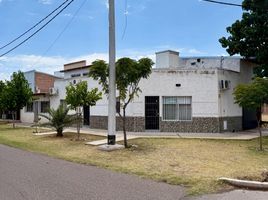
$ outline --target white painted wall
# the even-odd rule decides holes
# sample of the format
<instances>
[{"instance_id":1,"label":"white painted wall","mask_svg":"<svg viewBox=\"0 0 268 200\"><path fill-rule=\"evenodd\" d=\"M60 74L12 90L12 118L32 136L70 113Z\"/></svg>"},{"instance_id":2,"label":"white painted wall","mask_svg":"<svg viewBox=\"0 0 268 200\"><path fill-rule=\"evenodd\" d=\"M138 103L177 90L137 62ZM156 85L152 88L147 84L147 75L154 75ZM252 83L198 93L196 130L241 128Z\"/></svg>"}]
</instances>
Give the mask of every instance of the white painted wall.
<instances>
[{"instance_id":1,"label":"white painted wall","mask_svg":"<svg viewBox=\"0 0 268 200\"><path fill-rule=\"evenodd\" d=\"M242 110L234 102L232 94L234 88L237 84L250 81L252 76L252 65L243 61L241 65L243 65L240 70L240 58L229 58L223 59L220 57L217 58L204 58L199 61L205 65L205 67L199 66L200 67L192 66L191 62L196 61L196 58L187 59L185 60L181 59L179 63L184 64L185 68L158 68L154 69L150 77L146 80L142 80L140 83L140 87L142 92L139 96L135 98L133 102L129 104L126 114L128 116L137 116L144 117L145 113L145 96L160 96L160 117L162 117L162 100L163 96L192 96L192 117L215 117L238 116L242 116ZM97 87L101 90L100 84L88 77L80 77L70 78L71 74L78 73L82 74L88 72L88 69L82 69L65 73L65 79L55 81L54 86L58 91L58 95L50 97L50 103L51 107L56 109L59 105L61 99L65 99L66 94L65 89L70 83L82 81L87 81L89 89ZM91 107L90 110L91 115L100 116L108 116L108 104L107 97L103 94L103 99L97 102L96 106ZM223 79L231 81L231 89L220 92L219 89L219 80ZM34 117L29 114L21 112L22 121L32 122ZM181 84L181 87L176 87L176 84Z\"/></svg>"},{"instance_id":2,"label":"white painted wall","mask_svg":"<svg viewBox=\"0 0 268 200\"><path fill-rule=\"evenodd\" d=\"M35 70L31 70L33 71L24 72L25 79L27 80L31 89L34 94L35 92Z\"/></svg>"},{"instance_id":3,"label":"white painted wall","mask_svg":"<svg viewBox=\"0 0 268 200\"><path fill-rule=\"evenodd\" d=\"M219 115L222 117L238 116L242 116L242 108L237 104L235 104L233 93L234 90L237 85L243 83L247 83L251 82L253 75L253 71L254 65L250 63L245 61L241 61L241 65L239 62L240 69L240 73L232 71L222 70L218 69L218 81L223 80L230 80L231 84L230 89L219 91Z\"/></svg>"}]
</instances>

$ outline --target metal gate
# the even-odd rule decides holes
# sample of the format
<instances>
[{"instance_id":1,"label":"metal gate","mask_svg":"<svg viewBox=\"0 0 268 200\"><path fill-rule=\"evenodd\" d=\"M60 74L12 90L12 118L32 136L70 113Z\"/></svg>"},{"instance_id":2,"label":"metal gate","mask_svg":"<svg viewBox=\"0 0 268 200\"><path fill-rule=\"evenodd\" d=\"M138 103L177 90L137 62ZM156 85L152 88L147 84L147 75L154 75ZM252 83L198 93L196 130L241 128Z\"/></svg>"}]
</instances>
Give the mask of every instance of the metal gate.
<instances>
[{"instance_id":1,"label":"metal gate","mask_svg":"<svg viewBox=\"0 0 268 200\"><path fill-rule=\"evenodd\" d=\"M145 99L145 129L148 130L159 130L159 96L146 96Z\"/></svg>"}]
</instances>

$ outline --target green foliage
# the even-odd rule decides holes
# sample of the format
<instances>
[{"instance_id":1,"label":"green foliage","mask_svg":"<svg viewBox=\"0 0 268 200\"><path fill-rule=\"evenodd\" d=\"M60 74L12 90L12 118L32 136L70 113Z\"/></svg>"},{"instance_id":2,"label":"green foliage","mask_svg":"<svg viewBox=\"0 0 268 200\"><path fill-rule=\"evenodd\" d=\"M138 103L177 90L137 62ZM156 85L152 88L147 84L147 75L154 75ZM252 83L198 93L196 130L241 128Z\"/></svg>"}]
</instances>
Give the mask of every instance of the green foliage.
<instances>
[{"instance_id":1,"label":"green foliage","mask_svg":"<svg viewBox=\"0 0 268 200\"><path fill-rule=\"evenodd\" d=\"M13 73L11 81L7 81L3 91L2 98L2 104L3 102L5 108L10 111L17 111L21 109L28 103L31 101L33 93L26 79L25 78L23 73L19 71L20 72L15 72Z\"/></svg>"},{"instance_id":2,"label":"green foliage","mask_svg":"<svg viewBox=\"0 0 268 200\"><path fill-rule=\"evenodd\" d=\"M264 78L257 78L250 84L242 84L237 86L234 91L235 103L239 104L242 108L243 107L254 110L260 110L262 105L267 101L268 97L268 79Z\"/></svg>"},{"instance_id":3,"label":"green foliage","mask_svg":"<svg viewBox=\"0 0 268 200\"><path fill-rule=\"evenodd\" d=\"M152 60L148 58L143 58L137 61L129 58L120 58L116 63L116 86L119 93L119 97L121 105L123 110L123 114L118 113L121 118L122 118L123 122L124 142L124 146L127 147L126 130L126 118L125 113L127 106L141 91L140 86L139 88L139 83L142 78L148 78L151 73L152 69L152 65L154 64ZM108 86L109 80L109 70L108 65L105 61L101 60L96 60L98 61L93 62L89 72L89 76L100 83L105 94L108 95L109 91L109 84Z\"/></svg>"},{"instance_id":4,"label":"green foliage","mask_svg":"<svg viewBox=\"0 0 268 200\"><path fill-rule=\"evenodd\" d=\"M244 84L238 85L235 89L234 93L235 103L239 104L242 107L250 109L255 111L257 119L260 136L259 143L260 141L260 148L261 152L263 150L262 139L262 133L260 124L261 122L261 109L263 104L267 102L268 98L268 79L266 78L258 78L258 77L250 84Z\"/></svg>"},{"instance_id":5,"label":"green foliage","mask_svg":"<svg viewBox=\"0 0 268 200\"><path fill-rule=\"evenodd\" d=\"M243 0L243 8L244 12L241 20L238 20L233 24L229 27L227 27L227 31L231 35L228 37L223 37L219 40L222 46L227 49L227 52L231 55L239 54L244 57L248 59L254 59L258 63L258 67L255 70L256 75L260 77L268 76L268 21L268 0Z\"/></svg>"},{"instance_id":6,"label":"green foliage","mask_svg":"<svg viewBox=\"0 0 268 200\"><path fill-rule=\"evenodd\" d=\"M68 115L69 109L70 108L67 108L63 105L62 104L55 110L53 109L49 109L48 114L49 115L44 114L40 114L40 116L47 119L49 121L46 123L41 124L41 126L48 127L53 127L57 131L57 135L58 137L62 137L63 135L63 131L65 127L68 127L77 122L77 117L74 115Z\"/></svg>"},{"instance_id":7,"label":"green foliage","mask_svg":"<svg viewBox=\"0 0 268 200\"><path fill-rule=\"evenodd\" d=\"M2 110L3 112L5 108L4 106L4 102L2 101L4 101L3 97L4 99L3 93L4 95L5 87L6 86L4 82L0 80L0 113Z\"/></svg>"},{"instance_id":8,"label":"green foliage","mask_svg":"<svg viewBox=\"0 0 268 200\"><path fill-rule=\"evenodd\" d=\"M129 99L133 99L136 94L137 96L139 91L140 93L140 88L137 86L142 78L148 78L151 73L152 65L154 64L152 60L148 58L143 58L137 61L129 58L120 58L116 63L116 85L120 95L119 96L121 101L128 101ZM109 91L108 88L108 84L109 72L108 65L105 61L101 60L96 60L98 61L93 62L89 72L89 76L98 81L101 86L102 86L104 93L108 95Z\"/></svg>"},{"instance_id":9,"label":"green foliage","mask_svg":"<svg viewBox=\"0 0 268 200\"><path fill-rule=\"evenodd\" d=\"M70 105L71 109L75 109L82 106L92 106L96 105L96 102L101 99L102 93L97 90L99 89L95 88L90 91L88 91L87 82L83 81L84 82L80 82L75 85L70 85L66 87L66 100L65 98L66 103Z\"/></svg>"},{"instance_id":10,"label":"green foliage","mask_svg":"<svg viewBox=\"0 0 268 200\"><path fill-rule=\"evenodd\" d=\"M65 98L66 103L70 105L71 109L75 109L76 110L77 124L77 138L79 141L80 137L80 132L81 120L79 120L80 116L80 113L78 113L78 108L84 106L92 106L96 105L96 102L102 98L102 93L97 90L99 89L95 88L89 91L88 90L87 82L85 81L82 82L80 82L75 85L70 85L66 87L66 100Z\"/></svg>"}]
</instances>

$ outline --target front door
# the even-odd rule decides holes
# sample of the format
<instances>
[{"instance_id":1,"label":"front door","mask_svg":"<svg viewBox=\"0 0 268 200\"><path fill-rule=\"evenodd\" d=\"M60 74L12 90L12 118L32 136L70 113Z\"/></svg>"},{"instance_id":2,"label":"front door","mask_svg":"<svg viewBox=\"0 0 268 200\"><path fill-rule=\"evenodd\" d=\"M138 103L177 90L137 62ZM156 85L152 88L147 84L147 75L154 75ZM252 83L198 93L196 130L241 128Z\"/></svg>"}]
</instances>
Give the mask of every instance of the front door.
<instances>
[{"instance_id":1,"label":"front door","mask_svg":"<svg viewBox=\"0 0 268 200\"><path fill-rule=\"evenodd\" d=\"M159 130L159 96L146 96L145 99L145 129L148 130Z\"/></svg>"},{"instance_id":2,"label":"front door","mask_svg":"<svg viewBox=\"0 0 268 200\"><path fill-rule=\"evenodd\" d=\"M83 116L84 120L83 118L84 124L85 125L89 126L90 124L90 107L88 106L84 106L83 109Z\"/></svg>"}]
</instances>

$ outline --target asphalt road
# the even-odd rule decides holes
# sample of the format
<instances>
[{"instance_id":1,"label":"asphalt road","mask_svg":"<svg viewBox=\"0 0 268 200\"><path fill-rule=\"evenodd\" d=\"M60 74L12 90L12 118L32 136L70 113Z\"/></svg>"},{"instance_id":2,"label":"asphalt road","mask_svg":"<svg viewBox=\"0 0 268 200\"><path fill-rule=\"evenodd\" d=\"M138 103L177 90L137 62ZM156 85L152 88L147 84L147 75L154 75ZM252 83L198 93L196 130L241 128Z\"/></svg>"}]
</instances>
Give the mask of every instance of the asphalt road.
<instances>
[{"instance_id":1,"label":"asphalt road","mask_svg":"<svg viewBox=\"0 0 268 200\"><path fill-rule=\"evenodd\" d=\"M184 195L184 188L177 186L173 186L166 184L142 179L138 177L124 174L117 173L91 166L82 165L52 158L42 155L24 151L2 145L0 145L0 200L180 200Z\"/></svg>"},{"instance_id":2,"label":"asphalt road","mask_svg":"<svg viewBox=\"0 0 268 200\"><path fill-rule=\"evenodd\" d=\"M183 188L178 186L173 186L163 183L159 183L149 180L142 179L138 177L109 171L92 166L81 165L57 159L34 153L24 151L2 145L0 145L0 200L178 200L182 199L187 200L268 200L268 192L237 190L220 194L215 194L198 197L184 197L185 193Z\"/></svg>"},{"instance_id":3,"label":"asphalt road","mask_svg":"<svg viewBox=\"0 0 268 200\"><path fill-rule=\"evenodd\" d=\"M232 191L220 194L216 194L208 195L200 197L195 198L191 198L191 200L268 200L268 192L261 191L239 190L235 190L233 191Z\"/></svg>"}]
</instances>

